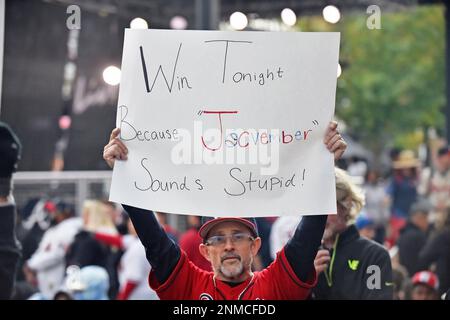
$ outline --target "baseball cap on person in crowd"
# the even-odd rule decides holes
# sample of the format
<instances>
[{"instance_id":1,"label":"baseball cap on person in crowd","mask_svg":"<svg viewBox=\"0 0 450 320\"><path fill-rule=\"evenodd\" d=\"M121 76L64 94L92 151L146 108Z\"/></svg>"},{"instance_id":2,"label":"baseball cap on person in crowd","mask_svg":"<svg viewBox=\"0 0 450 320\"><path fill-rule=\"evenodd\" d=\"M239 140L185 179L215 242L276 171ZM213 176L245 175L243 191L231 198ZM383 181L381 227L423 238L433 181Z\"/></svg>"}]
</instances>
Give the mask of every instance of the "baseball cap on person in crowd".
<instances>
[{"instance_id":1,"label":"baseball cap on person in crowd","mask_svg":"<svg viewBox=\"0 0 450 320\"><path fill-rule=\"evenodd\" d=\"M61 293L66 292L71 294L68 296L76 300L108 300L109 280L109 276L107 272L103 267L92 265L86 266L80 269L78 266L69 266L68 269L72 268L71 273L66 277L65 284L65 290L60 290Z\"/></svg>"},{"instance_id":2,"label":"baseball cap on person in crowd","mask_svg":"<svg viewBox=\"0 0 450 320\"><path fill-rule=\"evenodd\" d=\"M444 146L440 148L439 148L437 153L439 157L440 156L450 155L450 150L448 146Z\"/></svg>"},{"instance_id":3,"label":"baseball cap on person in crowd","mask_svg":"<svg viewBox=\"0 0 450 320\"><path fill-rule=\"evenodd\" d=\"M404 169L415 168L419 167L421 163L419 159L416 158L415 153L411 150L402 150L399 155L397 159L393 161L392 165L393 169Z\"/></svg>"},{"instance_id":4,"label":"baseball cap on person in crowd","mask_svg":"<svg viewBox=\"0 0 450 320\"><path fill-rule=\"evenodd\" d=\"M355 225L358 230L360 230L368 227L372 227L375 225L374 221L365 214L364 213L360 213L362 214L359 214L355 222Z\"/></svg>"},{"instance_id":5,"label":"baseball cap on person in crowd","mask_svg":"<svg viewBox=\"0 0 450 320\"><path fill-rule=\"evenodd\" d=\"M425 285L431 288L432 289L437 291L439 287L439 281L437 275L430 271L421 271L414 274L414 275L412 279L412 285L414 286L420 284Z\"/></svg>"},{"instance_id":6,"label":"baseball cap on person in crowd","mask_svg":"<svg viewBox=\"0 0 450 320\"><path fill-rule=\"evenodd\" d=\"M425 199L419 199L411 205L409 212L410 216L411 216L417 213L428 214L432 209L433 208L429 200Z\"/></svg>"},{"instance_id":7,"label":"baseball cap on person in crowd","mask_svg":"<svg viewBox=\"0 0 450 320\"><path fill-rule=\"evenodd\" d=\"M241 224L247 227L252 233L253 237L258 237L258 230L256 220L253 218L228 217L215 217L217 218L209 217L202 217L202 225L198 232L201 238L205 239L212 228L217 225L221 223L228 222L236 222Z\"/></svg>"},{"instance_id":8,"label":"baseball cap on person in crowd","mask_svg":"<svg viewBox=\"0 0 450 320\"><path fill-rule=\"evenodd\" d=\"M75 213L75 206L72 204L60 199L55 199L54 203L55 209L56 212L60 214L64 214L69 216L73 216Z\"/></svg>"}]
</instances>

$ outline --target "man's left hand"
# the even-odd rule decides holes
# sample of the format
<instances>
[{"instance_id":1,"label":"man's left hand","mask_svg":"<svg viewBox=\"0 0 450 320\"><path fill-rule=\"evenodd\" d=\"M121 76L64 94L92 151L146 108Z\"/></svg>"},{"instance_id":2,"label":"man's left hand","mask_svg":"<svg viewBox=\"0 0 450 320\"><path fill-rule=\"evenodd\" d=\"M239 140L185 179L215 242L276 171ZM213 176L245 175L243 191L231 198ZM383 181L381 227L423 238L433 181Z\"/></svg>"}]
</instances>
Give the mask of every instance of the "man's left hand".
<instances>
[{"instance_id":1,"label":"man's left hand","mask_svg":"<svg viewBox=\"0 0 450 320\"><path fill-rule=\"evenodd\" d=\"M340 134L337 128L338 125L336 121L331 121L326 131L325 136L324 142L330 152L334 153L334 159L337 160L341 158L347 147L347 144Z\"/></svg>"}]
</instances>

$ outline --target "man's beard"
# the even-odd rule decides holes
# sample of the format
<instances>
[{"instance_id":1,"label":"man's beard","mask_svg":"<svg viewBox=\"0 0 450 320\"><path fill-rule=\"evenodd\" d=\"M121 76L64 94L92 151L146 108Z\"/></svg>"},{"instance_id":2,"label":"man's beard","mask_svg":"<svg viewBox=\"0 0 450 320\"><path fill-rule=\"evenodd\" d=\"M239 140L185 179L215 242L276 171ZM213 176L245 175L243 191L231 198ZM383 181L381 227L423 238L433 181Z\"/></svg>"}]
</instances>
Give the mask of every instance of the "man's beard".
<instances>
[{"instance_id":1,"label":"man's beard","mask_svg":"<svg viewBox=\"0 0 450 320\"><path fill-rule=\"evenodd\" d=\"M235 254L230 253L232 254L227 254L223 257L221 258L220 271L226 278L230 279L234 279L238 278L245 272L244 268L244 264L240 256ZM239 260L231 265L224 265L223 263L225 259L231 257L233 257Z\"/></svg>"}]
</instances>

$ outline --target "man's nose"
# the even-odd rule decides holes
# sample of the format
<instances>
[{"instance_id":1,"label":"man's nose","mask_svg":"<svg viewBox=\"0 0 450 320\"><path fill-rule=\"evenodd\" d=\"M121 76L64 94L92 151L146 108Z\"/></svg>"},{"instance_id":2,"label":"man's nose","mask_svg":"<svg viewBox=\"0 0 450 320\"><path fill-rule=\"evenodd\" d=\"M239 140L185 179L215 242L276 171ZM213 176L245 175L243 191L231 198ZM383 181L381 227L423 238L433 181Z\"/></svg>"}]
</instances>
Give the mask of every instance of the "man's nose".
<instances>
[{"instance_id":1,"label":"man's nose","mask_svg":"<svg viewBox=\"0 0 450 320\"><path fill-rule=\"evenodd\" d=\"M230 250L234 250L235 244L234 246L234 242L233 242L231 237L227 237L225 241L226 241L225 244L225 250L230 251Z\"/></svg>"}]
</instances>

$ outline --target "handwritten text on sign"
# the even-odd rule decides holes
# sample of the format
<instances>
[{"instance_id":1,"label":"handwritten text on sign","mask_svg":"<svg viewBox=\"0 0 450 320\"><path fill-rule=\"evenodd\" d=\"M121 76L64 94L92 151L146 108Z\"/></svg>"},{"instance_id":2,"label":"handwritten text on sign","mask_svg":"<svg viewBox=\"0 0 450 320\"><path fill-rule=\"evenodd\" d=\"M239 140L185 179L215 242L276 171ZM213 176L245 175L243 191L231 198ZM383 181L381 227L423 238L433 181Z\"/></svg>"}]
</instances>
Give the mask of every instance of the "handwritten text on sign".
<instances>
[{"instance_id":1,"label":"handwritten text on sign","mask_svg":"<svg viewBox=\"0 0 450 320\"><path fill-rule=\"evenodd\" d=\"M121 128L121 138L129 149L128 161L116 161L110 196L112 201L164 212L217 216L265 216L336 213L333 158L323 143L325 130L334 113L339 37L339 33L293 33L144 30L126 30L122 64L122 72L116 125Z\"/></svg>"}]
</instances>

